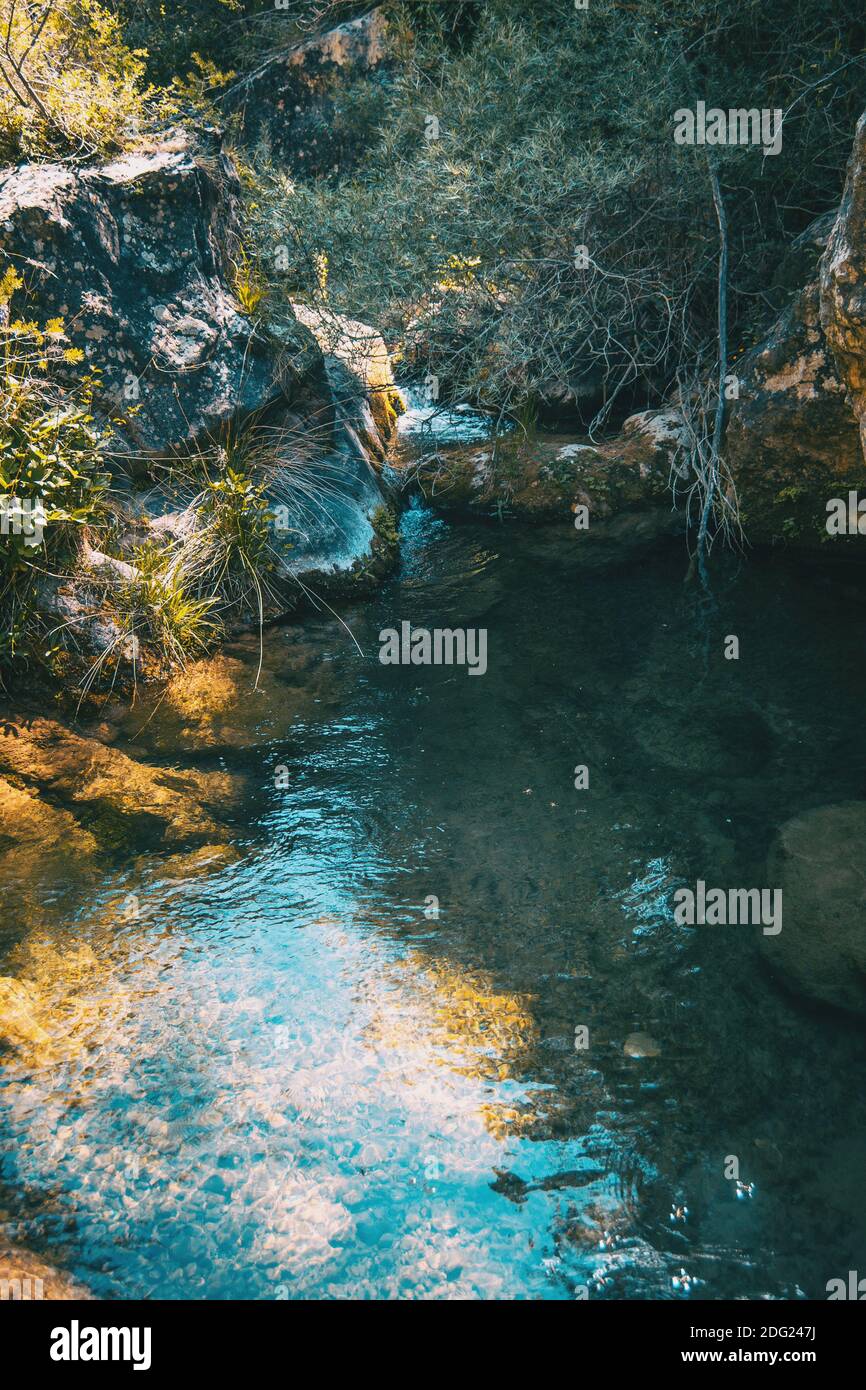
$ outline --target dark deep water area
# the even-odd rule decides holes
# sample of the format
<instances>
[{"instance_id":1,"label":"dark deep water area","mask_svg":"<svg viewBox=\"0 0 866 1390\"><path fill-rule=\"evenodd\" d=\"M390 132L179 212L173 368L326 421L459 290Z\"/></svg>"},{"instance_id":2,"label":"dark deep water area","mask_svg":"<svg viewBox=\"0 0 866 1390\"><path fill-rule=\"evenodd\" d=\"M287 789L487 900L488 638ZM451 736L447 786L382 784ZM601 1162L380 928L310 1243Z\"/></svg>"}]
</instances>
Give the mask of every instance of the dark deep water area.
<instances>
[{"instance_id":1,"label":"dark deep water area","mask_svg":"<svg viewBox=\"0 0 866 1390\"><path fill-rule=\"evenodd\" d=\"M0 974L29 950L31 972L76 969L76 1047L38 1062L8 1057L0 1071L0 1179L14 1237L64 1264L102 1298L424 1297L656 1299L825 1297L825 1281L856 1268L866 1234L864 1029L856 1019L816 1008L783 989L752 926L680 927L671 898L679 884L766 885L766 854L781 823L807 808L866 796L863 726L866 588L856 571L795 567L770 554L716 563L714 612L683 586L685 556L678 544L618 569L584 569L573 533L525 532L513 524L453 523L415 506L403 515L402 566L374 600L340 610L362 653L329 613L268 631L259 690L257 636L229 648L249 672L242 701L201 725L154 702L124 717L119 745L178 767L219 767L243 775L243 802L231 808L238 858L184 871L162 854L118 849L96 891L35 860L31 882L44 904L37 925L16 912L14 886L4 884ZM380 665L378 632L407 620L417 626L486 628L488 670ZM724 659L725 635L739 635L740 660ZM575 766L589 767L589 789L574 788ZM724 1175L729 1156L738 1158L741 1186Z\"/></svg>"}]
</instances>

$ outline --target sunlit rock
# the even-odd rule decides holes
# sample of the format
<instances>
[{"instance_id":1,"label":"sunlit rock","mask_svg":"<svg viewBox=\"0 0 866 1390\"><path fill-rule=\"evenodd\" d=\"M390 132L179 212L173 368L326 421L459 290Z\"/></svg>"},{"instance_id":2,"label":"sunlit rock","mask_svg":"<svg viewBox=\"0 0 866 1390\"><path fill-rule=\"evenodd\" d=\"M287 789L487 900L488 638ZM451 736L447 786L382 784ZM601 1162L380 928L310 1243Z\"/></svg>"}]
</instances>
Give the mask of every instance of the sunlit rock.
<instances>
[{"instance_id":1,"label":"sunlit rock","mask_svg":"<svg viewBox=\"0 0 866 1390\"><path fill-rule=\"evenodd\" d=\"M78 735L55 720L38 718L31 721L8 722L0 733L0 772L29 790L38 792L86 822L89 832L104 846L133 843L137 847L191 841L218 842L229 834L218 818L238 790L238 782L226 772L169 769L138 762L117 748Z\"/></svg>"},{"instance_id":2,"label":"sunlit rock","mask_svg":"<svg viewBox=\"0 0 866 1390\"><path fill-rule=\"evenodd\" d=\"M0 898L5 906L0 918L0 937L6 926L15 933L42 925L52 914L49 885L86 889L99 875L99 844L92 832L80 824L72 812L43 800L34 790L14 786L0 775Z\"/></svg>"},{"instance_id":3,"label":"sunlit rock","mask_svg":"<svg viewBox=\"0 0 866 1390\"><path fill-rule=\"evenodd\" d=\"M0 843L0 853L7 854L15 847L38 846L43 850L61 849L64 854L86 855L94 853L99 846L93 835L81 827L70 812L44 802L34 792L14 786L0 776L0 824L4 843Z\"/></svg>"},{"instance_id":4,"label":"sunlit rock","mask_svg":"<svg viewBox=\"0 0 866 1390\"><path fill-rule=\"evenodd\" d=\"M816 248L824 247L815 278L798 293L766 337L731 366L738 393L731 401L724 451L738 494L746 534L754 541L786 541L805 548L827 543L827 501L866 486L866 372L863 365L866 345L866 115L858 122L841 205L829 230L823 217L807 230ZM860 554L855 542L835 542L834 553Z\"/></svg>"},{"instance_id":5,"label":"sunlit rock","mask_svg":"<svg viewBox=\"0 0 866 1390\"><path fill-rule=\"evenodd\" d=\"M326 369L337 409L344 423L357 434L363 446L375 460L381 461L394 435L398 418L404 408L403 398L395 384L389 355L381 335L373 328L325 309L296 303L292 306L299 321L312 332L324 355Z\"/></svg>"},{"instance_id":6,"label":"sunlit rock","mask_svg":"<svg viewBox=\"0 0 866 1390\"><path fill-rule=\"evenodd\" d=\"M822 259L820 281L822 327L858 421L863 445L866 450L866 115L862 115L857 126L841 204Z\"/></svg>"},{"instance_id":7,"label":"sunlit rock","mask_svg":"<svg viewBox=\"0 0 866 1390\"><path fill-rule=\"evenodd\" d=\"M126 155L106 165L78 169L64 164L28 164L0 178L0 252L13 263L28 264L27 317L58 317L75 325L76 341L103 377L96 403L110 416L129 415L123 438L129 451L161 456L174 447L197 441L238 417L295 399L300 394L297 367L304 360L300 389L321 374L321 357L315 350L308 364L310 336L296 324L296 352L277 342L242 309L235 292L231 240L238 237L237 206L241 185L217 139L176 131L153 150Z\"/></svg>"},{"instance_id":8,"label":"sunlit rock","mask_svg":"<svg viewBox=\"0 0 866 1390\"><path fill-rule=\"evenodd\" d=\"M600 524L620 515L645 513L663 505L670 514L669 482L672 467L679 463L683 448L682 421L674 410L629 417L618 437L592 444L587 438L525 434L519 431L472 446L429 445L419 460L409 460L426 500L441 509L515 516L532 520L560 520L575 528L580 508L582 527L591 543L594 529L601 536ZM424 449L423 434L418 443Z\"/></svg>"},{"instance_id":9,"label":"sunlit rock","mask_svg":"<svg viewBox=\"0 0 866 1390\"><path fill-rule=\"evenodd\" d=\"M799 545L817 546L826 541L826 500L866 480L857 421L821 323L818 284L811 284L798 295L764 340L735 364L740 396L731 402L725 442L725 456L738 493L742 520L747 536L754 541L786 540Z\"/></svg>"}]
</instances>

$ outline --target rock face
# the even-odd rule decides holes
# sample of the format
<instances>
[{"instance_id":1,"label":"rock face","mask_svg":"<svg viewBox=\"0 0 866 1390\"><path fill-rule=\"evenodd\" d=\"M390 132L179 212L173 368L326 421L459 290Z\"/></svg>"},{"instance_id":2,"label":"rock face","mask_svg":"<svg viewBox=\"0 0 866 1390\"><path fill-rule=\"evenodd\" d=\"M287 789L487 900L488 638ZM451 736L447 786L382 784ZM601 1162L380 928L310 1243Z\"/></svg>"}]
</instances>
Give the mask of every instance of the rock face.
<instances>
[{"instance_id":1,"label":"rock face","mask_svg":"<svg viewBox=\"0 0 866 1390\"><path fill-rule=\"evenodd\" d=\"M797 296L766 339L735 366L741 395L731 406L724 451L737 487L745 533L752 542L785 540L814 546L828 540L826 501L866 482L866 475L857 422L822 325L819 286L813 282Z\"/></svg>"},{"instance_id":2,"label":"rock face","mask_svg":"<svg viewBox=\"0 0 866 1390\"><path fill-rule=\"evenodd\" d=\"M810 546L827 543L827 502L852 490L866 491L866 232L866 115L858 122L842 203L827 235L822 224L820 242L826 240L817 278L799 294L765 340L736 365L741 393L731 408L724 451L739 493L747 537L756 541L788 540ZM862 537L832 538L833 546L855 551Z\"/></svg>"},{"instance_id":3,"label":"rock face","mask_svg":"<svg viewBox=\"0 0 866 1390\"><path fill-rule=\"evenodd\" d=\"M285 305L276 319L257 299L260 292L243 250L238 214L239 180L217 133L177 131L152 152L131 154L108 165L74 171L61 165L26 165L0 173L0 260L16 265L27 286L13 300L13 312L32 319L64 318L72 340L104 377L96 402L109 414L130 416L122 430L121 447L131 454L159 459L194 445L205 447L247 419L278 425L285 434L310 436L323 449L344 442L335 426L351 405L359 414L371 403L374 424L364 445L379 458L391 430L387 404L393 385L386 349L373 329L331 316L338 338L366 341L370 369L366 374L355 365L335 396L316 335ZM385 438L379 437L377 420L383 422Z\"/></svg>"},{"instance_id":4,"label":"rock face","mask_svg":"<svg viewBox=\"0 0 866 1390\"><path fill-rule=\"evenodd\" d=\"M821 321L841 378L847 388L866 448L866 114L858 122L841 205L822 260L820 275Z\"/></svg>"},{"instance_id":5,"label":"rock face","mask_svg":"<svg viewBox=\"0 0 866 1390\"><path fill-rule=\"evenodd\" d=\"M15 265L27 286L13 301L13 311L27 318L63 318L90 365L102 369L104 388L96 400L111 415L137 408L124 434L130 451L159 456L174 448L202 440L242 417L286 404L309 410L309 397L326 396L320 355L309 334L296 324L296 335L278 341L241 308L235 288L243 265L236 225L237 176L214 135L206 144L181 131L151 153L131 154L101 167L75 170L59 164L25 165L0 175L0 259Z\"/></svg>"},{"instance_id":6,"label":"rock face","mask_svg":"<svg viewBox=\"0 0 866 1390\"><path fill-rule=\"evenodd\" d=\"M782 829L768 859L768 884L782 889L782 931L776 936L760 936L762 949L768 961L790 987L806 998L866 1016L866 802L852 802L816 808L788 822Z\"/></svg>"},{"instance_id":7,"label":"rock face","mask_svg":"<svg viewBox=\"0 0 866 1390\"><path fill-rule=\"evenodd\" d=\"M362 122L344 110L341 98L354 80L374 78L385 69L387 28L383 12L376 8L367 15L338 26L273 58L230 88L219 100L223 112L237 117L245 142L265 144L274 159L300 174L320 174L336 167L347 168L363 140Z\"/></svg>"}]
</instances>

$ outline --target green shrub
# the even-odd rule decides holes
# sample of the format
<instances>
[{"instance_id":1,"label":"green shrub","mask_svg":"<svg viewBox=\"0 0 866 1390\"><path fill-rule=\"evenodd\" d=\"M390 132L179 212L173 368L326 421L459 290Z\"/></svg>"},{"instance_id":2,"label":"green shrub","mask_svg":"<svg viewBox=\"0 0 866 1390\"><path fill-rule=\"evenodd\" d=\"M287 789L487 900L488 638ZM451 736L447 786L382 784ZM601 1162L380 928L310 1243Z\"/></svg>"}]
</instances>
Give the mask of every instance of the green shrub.
<instances>
[{"instance_id":1,"label":"green shrub","mask_svg":"<svg viewBox=\"0 0 866 1390\"><path fill-rule=\"evenodd\" d=\"M123 633L152 649L165 663L184 666L190 658L204 655L222 633L222 625L216 615L217 599L214 595L199 597L191 592L191 585L180 556L150 542L137 548L132 558L136 577L116 588L112 605Z\"/></svg>"},{"instance_id":2,"label":"green shrub","mask_svg":"<svg viewBox=\"0 0 866 1390\"><path fill-rule=\"evenodd\" d=\"M40 5L22 0L0 0L0 23L5 41L0 53L0 157L8 159L60 156L85 158L121 149L151 118L160 101L159 93L145 82L145 54L124 44L118 17L97 0L48 0Z\"/></svg>"},{"instance_id":3,"label":"green shrub","mask_svg":"<svg viewBox=\"0 0 866 1390\"><path fill-rule=\"evenodd\" d=\"M56 318L43 325L10 317L10 300L23 284L14 270L8 270L0 281L0 547L0 624L5 635L0 650L0 661L7 665L28 652L40 630L37 590L40 575L66 572L74 563L82 529L101 520L110 479L105 469L104 447L111 430L98 424L91 411L99 373L91 371L70 386L69 373L84 356L67 342L62 321ZM64 384L57 381L57 368L64 367Z\"/></svg>"}]
</instances>

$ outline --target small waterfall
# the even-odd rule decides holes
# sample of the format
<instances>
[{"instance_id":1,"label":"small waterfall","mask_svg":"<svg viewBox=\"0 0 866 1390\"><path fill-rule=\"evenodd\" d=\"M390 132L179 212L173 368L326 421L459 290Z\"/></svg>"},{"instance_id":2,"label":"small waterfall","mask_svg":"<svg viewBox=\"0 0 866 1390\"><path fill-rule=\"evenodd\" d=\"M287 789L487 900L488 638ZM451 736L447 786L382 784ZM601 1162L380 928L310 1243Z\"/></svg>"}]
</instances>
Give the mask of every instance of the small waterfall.
<instances>
[{"instance_id":1,"label":"small waterfall","mask_svg":"<svg viewBox=\"0 0 866 1390\"><path fill-rule=\"evenodd\" d=\"M513 428L510 424L496 426L496 417L464 404L449 406L436 401L428 384L399 385L408 408L398 421L398 432L405 440L423 445L427 443L446 444L470 443L490 439L494 433Z\"/></svg>"}]
</instances>

